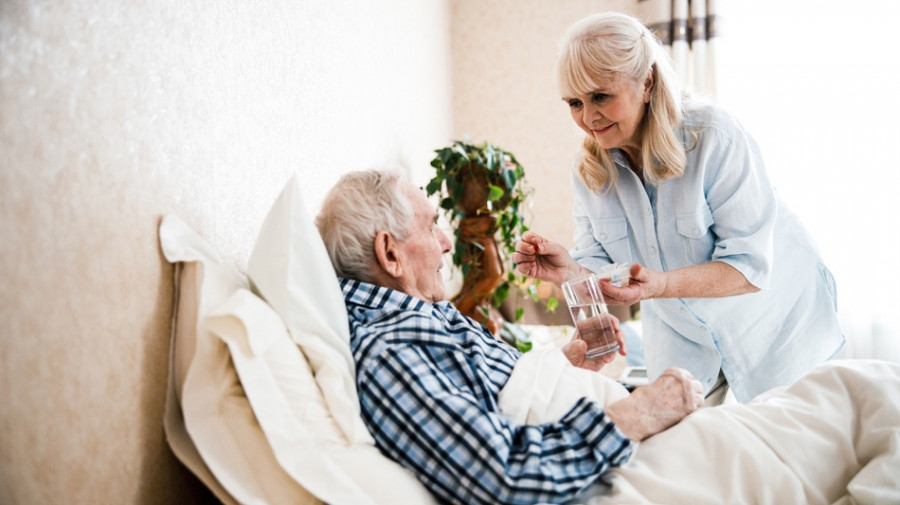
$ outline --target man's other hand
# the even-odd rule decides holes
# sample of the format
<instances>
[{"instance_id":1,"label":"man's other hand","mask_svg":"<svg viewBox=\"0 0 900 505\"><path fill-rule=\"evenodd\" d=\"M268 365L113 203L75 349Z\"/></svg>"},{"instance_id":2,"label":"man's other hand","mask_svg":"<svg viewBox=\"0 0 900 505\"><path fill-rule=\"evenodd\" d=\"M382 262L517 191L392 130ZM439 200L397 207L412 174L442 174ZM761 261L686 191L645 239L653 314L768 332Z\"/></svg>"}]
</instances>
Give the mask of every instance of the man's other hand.
<instances>
[{"instance_id":1,"label":"man's other hand","mask_svg":"<svg viewBox=\"0 0 900 505\"><path fill-rule=\"evenodd\" d=\"M704 405L703 389L699 381L695 380L688 371L677 368L669 368L657 379L649 385L636 388L630 396L607 406L606 413L625 436L632 440L639 441L658 433L677 423L686 416Z\"/></svg>"}]
</instances>

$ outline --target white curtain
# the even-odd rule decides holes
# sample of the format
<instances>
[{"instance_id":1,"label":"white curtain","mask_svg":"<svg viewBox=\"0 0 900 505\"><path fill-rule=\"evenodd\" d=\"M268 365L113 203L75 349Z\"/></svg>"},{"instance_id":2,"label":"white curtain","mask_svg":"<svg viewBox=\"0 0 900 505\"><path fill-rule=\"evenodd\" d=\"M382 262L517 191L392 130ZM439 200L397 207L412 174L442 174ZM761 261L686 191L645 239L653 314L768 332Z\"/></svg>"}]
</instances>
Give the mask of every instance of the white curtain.
<instances>
[{"instance_id":1,"label":"white curtain","mask_svg":"<svg viewBox=\"0 0 900 505\"><path fill-rule=\"evenodd\" d=\"M708 99L716 99L716 74L717 38L720 28L717 16L717 0L639 0L637 7L637 15L657 36L664 45L668 47L677 72L681 78L684 87Z\"/></svg>"},{"instance_id":2,"label":"white curtain","mask_svg":"<svg viewBox=\"0 0 900 505\"><path fill-rule=\"evenodd\" d=\"M896 292L900 282L900 272L895 257L900 248L900 234L894 232L900 225L900 202L895 188L900 187L900 171L893 146L900 145L900 96L895 79L885 78L885 69L900 68L900 50L895 27L900 25L900 2L860 0L849 10L842 0L785 2L778 0L635 0L629 11L647 25L668 48L685 87L733 112L761 145L771 180L791 209L798 213L815 239L837 282L839 313L848 343L841 357L885 359L900 362L900 322Z\"/></svg>"},{"instance_id":3,"label":"white curtain","mask_svg":"<svg viewBox=\"0 0 900 505\"><path fill-rule=\"evenodd\" d=\"M787 205L801 217L817 244L837 283L838 308L847 341L844 357L885 359L900 362L900 306L898 302L900 229L900 165L895 147L900 145L900 95L893 69L900 68L900 46L897 28L900 24L900 2L858 0L851 5L842 0L756 0L719 2L719 12L727 21L726 33L720 38L717 103L734 113L760 144L770 178Z\"/></svg>"}]
</instances>

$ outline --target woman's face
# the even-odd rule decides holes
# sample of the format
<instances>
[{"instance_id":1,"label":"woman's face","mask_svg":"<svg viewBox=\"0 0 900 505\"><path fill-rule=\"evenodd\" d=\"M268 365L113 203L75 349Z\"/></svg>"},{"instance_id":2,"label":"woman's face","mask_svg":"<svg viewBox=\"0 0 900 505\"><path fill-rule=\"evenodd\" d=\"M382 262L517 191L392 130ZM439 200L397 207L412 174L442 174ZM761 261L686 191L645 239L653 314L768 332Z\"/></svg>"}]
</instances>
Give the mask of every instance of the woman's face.
<instances>
[{"instance_id":1,"label":"woman's face","mask_svg":"<svg viewBox=\"0 0 900 505\"><path fill-rule=\"evenodd\" d=\"M649 100L652 81L641 83L623 79L614 79L601 83L601 88L582 95L562 97L568 104L575 123L597 142L604 149L620 148L631 154L640 150L641 136L639 127L644 116L646 105Z\"/></svg>"}]
</instances>

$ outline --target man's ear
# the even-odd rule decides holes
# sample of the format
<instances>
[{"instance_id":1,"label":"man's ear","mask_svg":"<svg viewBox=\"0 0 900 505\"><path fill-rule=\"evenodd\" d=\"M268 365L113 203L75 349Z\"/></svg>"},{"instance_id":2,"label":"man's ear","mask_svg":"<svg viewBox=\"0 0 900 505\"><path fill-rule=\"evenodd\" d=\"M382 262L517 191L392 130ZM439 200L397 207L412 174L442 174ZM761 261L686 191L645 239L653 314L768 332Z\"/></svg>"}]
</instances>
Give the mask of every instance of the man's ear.
<instances>
[{"instance_id":1,"label":"man's ear","mask_svg":"<svg viewBox=\"0 0 900 505\"><path fill-rule=\"evenodd\" d=\"M398 248L398 243L390 233L385 231L381 231L376 234L374 243L375 255L378 263L383 271L390 276L394 278L399 278L402 274L403 270L400 258L400 252Z\"/></svg>"}]
</instances>

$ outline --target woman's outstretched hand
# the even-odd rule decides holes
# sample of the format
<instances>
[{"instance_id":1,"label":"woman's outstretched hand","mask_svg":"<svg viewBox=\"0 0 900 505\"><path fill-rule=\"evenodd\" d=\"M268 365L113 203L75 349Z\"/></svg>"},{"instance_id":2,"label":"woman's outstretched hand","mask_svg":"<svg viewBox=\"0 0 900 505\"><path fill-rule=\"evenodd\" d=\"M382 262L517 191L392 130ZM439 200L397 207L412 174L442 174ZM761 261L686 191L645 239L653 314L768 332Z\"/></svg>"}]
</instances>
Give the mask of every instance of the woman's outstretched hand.
<instances>
[{"instance_id":1,"label":"woman's outstretched hand","mask_svg":"<svg viewBox=\"0 0 900 505\"><path fill-rule=\"evenodd\" d=\"M601 280L601 287L606 303L612 305L631 305L642 300L658 297L665 291L666 281L665 275L647 268L635 262L630 269L630 279L628 285L623 287L615 287L607 280Z\"/></svg>"},{"instance_id":2,"label":"woman's outstretched hand","mask_svg":"<svg viewBox=\"0 0 900 505\"><path fill-rule=\"evenodd\" d=\"M587 275L589 271L580 266L569 254L567 250L559 244L552 242L533 232L528 230L516 244L516 251L512 256L512 261L517 265L516 269L523 275L560 285L567 280L582 275Z\"/></svg>"}]
</instances>

